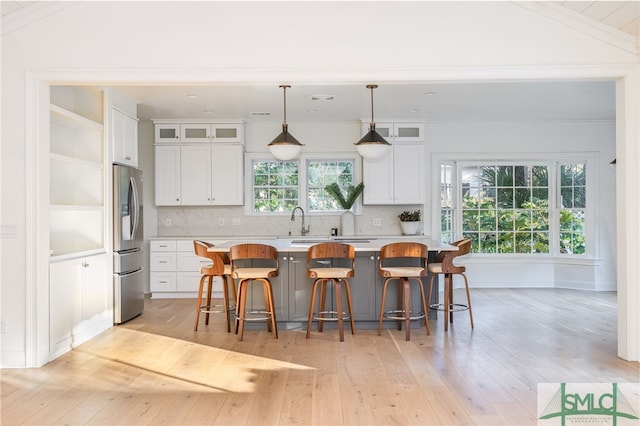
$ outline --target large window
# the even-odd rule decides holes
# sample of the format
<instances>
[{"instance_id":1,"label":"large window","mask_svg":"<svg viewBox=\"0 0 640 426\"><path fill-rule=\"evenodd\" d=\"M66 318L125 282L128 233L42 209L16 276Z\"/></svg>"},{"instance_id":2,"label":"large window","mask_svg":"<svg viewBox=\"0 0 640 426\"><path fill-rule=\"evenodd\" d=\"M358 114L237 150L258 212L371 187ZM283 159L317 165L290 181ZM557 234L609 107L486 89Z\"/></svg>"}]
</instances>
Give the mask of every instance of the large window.
<instances>
[{"instance_id":1,"label":"large window","mask_svg":"<svg viewBox=\"0 0 640 426\"><path fill-rule=\"evenodd\" d=\"M552 160L525 164L506 164L497 162L441 163L440 189L441 238L449 243L457 236L473 239L472 252L479 253L512 254L525 254L584 255L586 251L586 218L588 214L586 199L587 190L586 163L559 163L557 168Z\"/></svg>"},{"instance_id":2,"label":"large window","mask_svg":"<svg viewBox=\"0 0 640 426\"><path fill-rule=\"evenodd\" d=\"M284 162L264 160L255 158L250 161L252 187L251 212L257 214L273 214L291 212L297 205L301 206L310 213L335 212L341 211L336 201L325 192L324 187L336 181L346 194L349 185L354 185L356 180L356 163L354 158L334 159L310 159ZM301 169L300 165L304 163L305 167Z\"/></svg>"}]
</instances>

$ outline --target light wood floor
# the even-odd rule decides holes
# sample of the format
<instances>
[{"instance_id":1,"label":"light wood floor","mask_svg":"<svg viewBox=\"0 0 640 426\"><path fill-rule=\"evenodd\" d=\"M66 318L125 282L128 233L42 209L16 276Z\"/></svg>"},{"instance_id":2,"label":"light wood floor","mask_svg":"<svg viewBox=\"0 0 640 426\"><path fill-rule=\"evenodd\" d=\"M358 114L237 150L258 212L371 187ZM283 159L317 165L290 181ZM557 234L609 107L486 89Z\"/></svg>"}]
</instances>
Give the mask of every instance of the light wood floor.
<instances>
[{"instance_id":1,"label":"light wood floor","mask_svg":"<svg viewBox=\"0 0 640 426\"><path fill-rule=\"evenodd\" d=\"M543 382L639 382L639 363L623 361L616 356L616 294L543 289L513 290L472 289L476 330L471 332L467 313L459 313L448 333L443 332L442 319L430 322L432 335L428 338L424 329L412 330L411 342L404 341L404 333L390 327L379 337L376 330L358 330L354 336L346 331L344 343L339 343L336 330L314 331L310 340L305 339L305 330L281 328L279 340L264 330L245 330L245 342L238 342L236 336L225 332L222 318L215 315L211 324L193 333L193 300L148 300L144 315L122 326L115 327L39 369L2 370L1 417L2 425L96 424L101 425L205 425L443 425L466 424L491 425L535 425L537 416L536 385Z\"/></svg>"}]
</instances>

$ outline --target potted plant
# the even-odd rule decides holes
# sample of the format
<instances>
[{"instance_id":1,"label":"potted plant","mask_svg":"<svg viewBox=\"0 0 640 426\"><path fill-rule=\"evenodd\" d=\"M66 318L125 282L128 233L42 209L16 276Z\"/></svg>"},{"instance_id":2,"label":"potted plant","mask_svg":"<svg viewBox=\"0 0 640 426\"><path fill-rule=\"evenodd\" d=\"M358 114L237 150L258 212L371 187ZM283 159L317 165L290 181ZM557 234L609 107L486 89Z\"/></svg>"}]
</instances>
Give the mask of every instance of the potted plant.
<instances>
[{"instance_id":1,"label":"potted plant","mask_svg":"<svg viewBox=\"0 0 640 426\"><path fill-rule=\"evenodd\" d=\"M413 235L417 233L421 218L421 210L408 211L410 210L406 210L398 215L403 235Z\"/></svg>"},{"instance_id":2,"label":"potted plant","mask_svg":"<svg viewBox=\"0 0 640 426\"><path fill-rule=\"evenodd\" d=\"M333 198L334 198L339 205L344 211L341 217L341 235L355 235L355 221L353 213L350 210L357 199L363 191L364 185L362 182L356 186L350 185L347 189L346 197L337 182L335 182L324 187L325 191Z\"/></svg>"}]
</instances>

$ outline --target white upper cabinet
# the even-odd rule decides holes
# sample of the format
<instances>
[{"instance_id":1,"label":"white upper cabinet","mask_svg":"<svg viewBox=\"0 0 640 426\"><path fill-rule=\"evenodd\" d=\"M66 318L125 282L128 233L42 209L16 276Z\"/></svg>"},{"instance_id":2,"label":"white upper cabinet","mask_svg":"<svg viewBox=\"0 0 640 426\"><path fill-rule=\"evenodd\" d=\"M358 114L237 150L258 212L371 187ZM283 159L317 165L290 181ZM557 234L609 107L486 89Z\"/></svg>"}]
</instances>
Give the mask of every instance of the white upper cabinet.
<instances>
[{"instance_id":1,"label":"white upper cabinet","mask_svg":"<svg viewBox=\"0 0 640 426\"><path fill-rule=\"evenodd\" d=\"M242 205L244 201L244 136L242 123L210 123L200 124L178 120L174 123L170 123L165 120L154 120L156 138L155 155L156 171L155 180L156 206L177 205L201 206L214 205Z\"/></svg>"},{"instance_id":2,"label":"white upper cabinet","mask_svg":"<svg viewBox=\"0 0 640 426\"><path fill-rule=\"evenodd\" d=\"M180 141L184 143L199 142L243 142L243 124L199 124L180 124Z\"/></svg>"},{"instance_id":3,"label":"white upper cabinet","mask_svg":"<svg viewBox=\"0 0 640 426\"><path fill-rule=\"evenodd\" d=\"M155 143L176 143L180 142L180 124L155 124Z\"/></svg>"},{"instance_id":4,"label":"white upper cabinet","mask_svg":"<svg viewBox=\"0 0 640 426\"><path fill-rule=\"evenodd\" d=\"M155 124L155 143L196 143L219 142L240 143L244 143L244 125L241 123L208 123L204 122L200 123L189 120L174 123L170 123L165 120L154 120Z\"/></svg>"},{"instance_id":5,"label":"white upper cabinet","mask_svg":"<svg viewBox=\"0 0 640 426\"><path fill-rule=\"evenodd\" d=\"M363 180L364 184L363 205L424 204L425 185L424 183L425 176L424 124L420 123L399 122L395 123L384 122L376 124L376 131L392 144L387 155L374 161L363 159ZM362 129L363 134L369 131L369 123L363 123Z\"/></svg>"},{"instance_id":6,"label":"white upper cabinet","mask_svg":"<svg viewBox=\"0 0 640 426\"><path fill-rule=\"evenodd\" d=\"M137 105L134 99L123 93L110 87L105 93L108 104L108 110L110 114L108 118L110 123L109 132L109 140L112 152L112 162L133 167L138 167L138 130Z\"/></svg>"},{"instance_id":7,"label":"white upper cabinet","mask_svg":"<svg viewBox=\"0 0 640 426\"><path fill-rule=\"evenodd\" d=\"M424 123L408 122L384 122L376 123L376 131L390 143L415 142L424 142ZM363 123L362 128L363 135L369 131L370 126L369 122Z\"/></svg>"},{"instance_id":8,"label":"white upper cabinet","mask_svg":"<svg viewBox=\"0 0 640 426\"><path fill-rule=\"evenodd\" d=\"M138 167L138 122L137 118L128 115L114 108L112 118L112 136L113 162L133 167Z\"/></svg>"}]
</instances>

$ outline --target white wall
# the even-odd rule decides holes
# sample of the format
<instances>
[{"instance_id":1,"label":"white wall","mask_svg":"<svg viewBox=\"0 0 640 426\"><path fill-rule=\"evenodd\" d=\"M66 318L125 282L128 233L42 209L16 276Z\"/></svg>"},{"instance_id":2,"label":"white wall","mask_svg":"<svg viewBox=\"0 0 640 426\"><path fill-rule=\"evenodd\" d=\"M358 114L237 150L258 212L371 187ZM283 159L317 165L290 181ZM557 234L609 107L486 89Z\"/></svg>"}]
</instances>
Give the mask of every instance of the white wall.
<instances>
[{"instance_id":1,"label":"white wall","mask_svg":"<svg viewBox=\"0 0 640 426\"><path fill-rule=\"evenodd\" d=\"M37 164L44 159L37 136L38 97L48 81L96 83L225 82L364 82L373 81L603 77L622 78L622 90L636 90L640 86L637 43L559 16L543 5L506 2L234 2L77 2L49 7L63 9L27 24L2 25L2 125L1 160L2 225L17 229L16 237L2 239L2 315L8 329L2 337L2 366L37 366L47 343L36 324L47 325L48 312L35 304L36 297L46 300L47 287L46 258L36 244L40 226L46 227L46 178L38 174ZM637 143L640 108L629 92L621 104L626 118L617 146L620 177L635 183L638 173L625 166L623 155L637 165L640 155L631 145ZM633 226L618 268L625 271L619 278L626 296L637 299L640 274L636 260L640 230ZM640 329L636 305L625 306L622 316L621 354L637 360ZM627 185L620 187L627 205L636 206L639 194ZM630 212L618 210L621 237L626 234Z\"/></svg>"}]
</instances>

